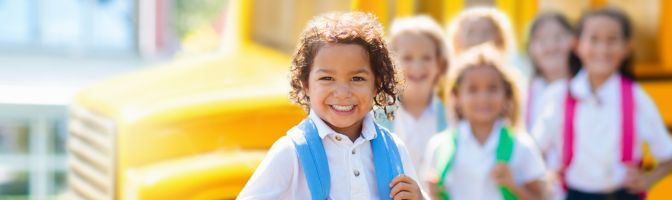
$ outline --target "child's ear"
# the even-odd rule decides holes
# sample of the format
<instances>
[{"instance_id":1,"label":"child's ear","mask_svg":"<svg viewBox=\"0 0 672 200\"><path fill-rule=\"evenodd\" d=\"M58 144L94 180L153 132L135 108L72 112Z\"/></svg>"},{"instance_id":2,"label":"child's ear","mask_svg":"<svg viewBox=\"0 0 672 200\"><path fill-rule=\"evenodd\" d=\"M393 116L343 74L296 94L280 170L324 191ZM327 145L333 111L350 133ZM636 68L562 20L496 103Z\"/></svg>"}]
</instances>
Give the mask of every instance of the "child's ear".
<instances>
[{"instance_id":1,"label":"child's ear","mask_svg":"<svg viewBox=\"0 0 672 200\"><path fill-rule=\"evenodd\" d=\"M626 43L624 49L625 47L625 55L630 55L632 51L635 44L635 41L633 40L628 40Z\"/></svg>"},{"instance_id":2,"label":"child's ear","mask_svg":"<svg viewBox=\"0 0 672 200\"><path fill-rule=\"evenodd\" d=\"M572 44L572 49L575 54L578 58L581 58L582 53L581 52L580 47L579 49L580 43L579 38L576 38Z\"/></svg>"},{"instance_id":3,"label":"child's ear","mask_svg":"<svg viewBox=\"0 0 672 200\"><path fill-rule=\"evenodd\" d=\"M452 101L452 102L456 104L454 105L459 105L460 103L460 99L459 101L458 95L456 91L445 91L448 92L445 96L446 96L446 100Z\"/></svg>"},{"instance_id":4,"label":"child's ear","mask_svg":"<svg viewBox=\"0 0 672 200\"><path fill-rule=\"evenodd\" d=\"M577 36L572 36L571 39L571 49L575 51L578 45L578 42L579 40Z\"/></svg>"},{"instance_id":5,"label":"child's ear","mask_svg":"<svg viewBox=\"0 0 672 200\"><path fill-rule=\"evenodd\" d=\"M301 81L302 89L306 97L309 97L309 83L308 85L307 81Z\"/></svg>"},{"instance_id":6,"label":"child's ear","mask_svg":"<svg viewBox=\"0 0 672 200\"><path fill-rule=\"evenodd\" d=\"M439 61L439 68L440 76L445 76L447 73L449 66L449 60L446 58L441 58Z\"/></svg>"}]
</instances>

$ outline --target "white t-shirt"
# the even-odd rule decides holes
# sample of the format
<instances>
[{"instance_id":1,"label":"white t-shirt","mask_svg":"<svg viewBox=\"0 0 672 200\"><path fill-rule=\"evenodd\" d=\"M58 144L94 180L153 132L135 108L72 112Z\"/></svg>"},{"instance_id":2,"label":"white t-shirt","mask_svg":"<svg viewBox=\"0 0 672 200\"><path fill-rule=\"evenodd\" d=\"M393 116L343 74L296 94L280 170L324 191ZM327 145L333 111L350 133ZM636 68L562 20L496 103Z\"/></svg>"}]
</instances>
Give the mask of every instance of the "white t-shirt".
<instances>
[{"instance_id":1,"label":"white t-shirt","mask_svg":"<svg viewBox=\"0 0 672 200\"><path fill-rule=\"evenodd\" d=\"M621 188L626 174L626 168L621 162L621 119L622 115L621 104L620 74L613 74L595 93L592 93L586 71L581 71L569 83L572 94L577 100L574 122L575 131L573 160L566 172L565 179L569 187L575 189L587 192L610 192ZM672 140L668 134L661 117L654 103L638 84L634 86L636 139L634 156L637 161L642 158L642 149L640 144L648 143L654 157L660 161L666 161L672 159ZM560 85L551 88L543 100L547 104L541 117L536 120L532 130L532 134L542 151L554 154L555 162L549 162L549 167L554 170L559 170L563 140L562 133L563 129L564 107L567 90L567 85Z\"/></svg>"},{"instance_id":2,"label":"white t-shirt","mask_svg":"<svg viewBox=\"0 0 672 200\"><path fill-rule=\"evenodd\" d=\"M448 192L452 199L459 200L483 199L494 200L502 199L502 195L497 184L491 176L492 171L496 164L496 151L498 144L501 128L504 123L500 120L495 125L489 137L483 145L479 143L472 133L471 128L468 122L464 121L459 122L458 127L458 139L456 152L452 167L448 173L445 180L445 185ZM541 180L545 174L545 167L541 156L532 139L526 134L516 134L514 142L514 147L509 165L514 181L521 186L527 183L537 180ZM427 161L423 165L422 176L428 176L431 174L437 174L435 155L441 141L450 139L447 134L440 134L433 137L430 142L426 155Z\"/></svg>"},{"instance_id":3,"label":"white t-shirt","mask_svg":"<svg viewBox=\"0 0 672 200\"><path fill-rule=\"evenodd\" d=\"M311 111L309 117L314 123L322 140L328 160L331 182L329 199L379 199L373 161L373 155L370 140L377 136L371 112L365 116L361 136L353 142L345 135L334 131L319 118L316 113ZM238 197L238 199L310 199L311 195L305 176L293 143L290 137L284 136L275 142ZM406 175L417 181L416 173L404 145L396 136L392 135L399 151L402 164ZM294 127L287 132L303 131L300 128Z\"/></svg>"}]
</instances>

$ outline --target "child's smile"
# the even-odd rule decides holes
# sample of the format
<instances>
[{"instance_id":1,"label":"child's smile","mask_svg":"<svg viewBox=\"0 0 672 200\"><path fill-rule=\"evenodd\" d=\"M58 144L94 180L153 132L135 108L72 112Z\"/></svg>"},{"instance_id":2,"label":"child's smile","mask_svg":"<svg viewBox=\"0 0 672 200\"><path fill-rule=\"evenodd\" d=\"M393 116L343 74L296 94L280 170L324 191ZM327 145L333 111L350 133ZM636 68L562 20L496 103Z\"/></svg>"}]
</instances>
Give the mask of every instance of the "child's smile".
<instances>
[{"instance_id":1,"label":"child's smile","mask_svg":"<svg viewBox=\"0 0 672 200\"><path fill-rule=\"evenodd\" d=\"M401 35L395 40L397 48L397 53L400 58L401 67L407 84L411 88L415 89L424 88L428 88L431 92L439 72L438 65L439 65L436 50L438 48L431 39L424 35L406 33L408 34Z\"/></svg>"},{"instance_id":2,"label":"child's smile","mask_svg":"<svg viewBox=\"0 0 672 200\"><path fill-rule=\"evenodd\" d=\"M354 44L326 44L318 50L310 71L306 87L306 93L309 98L310 108L335 131L351 136L358 137L361 131L362 121L365 116L372 108L375 91L374 86L375 78L371 69L367 52L360 45Z\"/></svg>"},{"instance_id":3,"label":"child's smile","mask_svg":"<svg viewBox=\"0 0 672 200\"><path fill-rule=\"evenodd\" d=\"M580 37L580 40L577 52L587 70L591 74L598 75L603 77L607 77L618 70L620 64L625 58L629 52L629 45L627 41L623 36L623 31L617 21L611 18L603 16L597 16L586 20L584 27L585 29Z\"/></svg>"},{"instance_id":4,"label":"child's smile","mask_svg":"<svg viewBox=\"0 0 672 200\"><path fill-rule=\"evenodd\" d=\"M330 105L333 110L338 114L341 114L346 115L351 114L352 110L353 112L356 105Z\"/></svg>"}]
</instances>

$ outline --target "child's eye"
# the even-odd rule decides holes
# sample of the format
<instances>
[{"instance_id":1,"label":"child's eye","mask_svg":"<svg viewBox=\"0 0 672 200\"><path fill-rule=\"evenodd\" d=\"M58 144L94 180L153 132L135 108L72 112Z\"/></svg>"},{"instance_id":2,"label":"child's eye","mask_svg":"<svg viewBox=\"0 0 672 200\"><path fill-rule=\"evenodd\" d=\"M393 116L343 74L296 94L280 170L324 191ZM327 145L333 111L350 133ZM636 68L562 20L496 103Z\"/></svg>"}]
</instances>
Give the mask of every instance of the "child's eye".
<instances>
[{"instance_id":1,"label":"child's eye","mask_svg":"<svg viewBox=\"0 0 672 200\"><path fill-rule=\"evenodd\" d=\"M489 92L493 93L496 92L497 92L498 88L496 85L490 85L488 88Z\"/></svg>"},{"instance_id":2,"label":"child's eye","mask_svg":"<svg viewBox=\"0 0 672 200\"><path fill-rule=\"evenodd\" d=\"M467 87L467 91L470 93L474 93L478 90L476 86L471 85Z\"/></svg>"},{"instance_id":3,"label":"child's eye","mask_svg":"<svg viewBox=\"0 0 672 200\"><path fill-rule=\"evenodd\" d=\"M366 80L362 77L356 76L357 77L353 77L352 80L353 81L364 81Z\"/></svg>"},{"instance_id":4,"label":"child's eye","mask_svg":"<svg viewBox=\"0 0 672 200\"><path fill-rule=\"evenodd\" d=\"M317 80L322 80L329 81L334 79L332 77L324 76L326 77L321 77Z\"/></svg>"},{"instance_id":5,"label":"child's eye","mask_svg":"<svg viewBox=\"0 0 672 200\"><path fill-rule=\"evenodd\" d=\"M426 55L422 57L423 61L429 61L433 58L431 56L427 55Z\"/></svg>"},{"instance_id":6,"label":"child's eye","mask_svg":"<svg viewBox=\"0 0 672 200\"><path fill-rule=\"evenodd\" d=\"M591 36L590 39L590 41L594 43L597 42L598 38L599 37L593 36Z\"/></svg>"}]
</instances>

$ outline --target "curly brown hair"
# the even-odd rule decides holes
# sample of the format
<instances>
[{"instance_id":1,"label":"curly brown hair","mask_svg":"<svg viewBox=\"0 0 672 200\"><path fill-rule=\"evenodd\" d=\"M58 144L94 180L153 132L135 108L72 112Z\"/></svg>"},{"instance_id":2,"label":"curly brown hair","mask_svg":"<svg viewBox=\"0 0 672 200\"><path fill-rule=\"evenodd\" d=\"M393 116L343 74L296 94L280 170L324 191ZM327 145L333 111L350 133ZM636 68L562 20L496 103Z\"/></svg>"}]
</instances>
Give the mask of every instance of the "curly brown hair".
<instances>
[{"instance_id":1,"label":"curly brown hair","mask_svg":"<svg viewBox=\"0 0 672 200\"><path fill-rule=\"evenodd\" d=\"M383 37L383 28L374 15L369 13L357 12L349 12L345 13L329 13L318 16L312 19L303 30L301 34L295 51L293 55L290 70L290 78L291 90L289 94L291 101L303 107L306 111L310 111L309 100L304 91L314 59L319 49L325 45L337 43L342 44L354 44L362 46L367 52L369 60L375 79L375 87L377 93L374 98L374 105L383 108L389 119L393 117L390 107L396 103L398 91L397 86L399 79L393 62L390 56L387 45Z\"/></svg>"}]
</instances>

